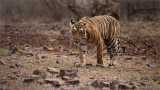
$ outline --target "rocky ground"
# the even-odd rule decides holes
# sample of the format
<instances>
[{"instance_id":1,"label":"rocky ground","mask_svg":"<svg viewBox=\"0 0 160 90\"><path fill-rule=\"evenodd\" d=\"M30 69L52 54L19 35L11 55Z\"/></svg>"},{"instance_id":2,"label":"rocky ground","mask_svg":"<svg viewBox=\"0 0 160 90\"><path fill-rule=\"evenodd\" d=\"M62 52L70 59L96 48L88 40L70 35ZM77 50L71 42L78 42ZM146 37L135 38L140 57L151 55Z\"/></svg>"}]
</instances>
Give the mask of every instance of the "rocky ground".
<instances>
[{"instance_id":1,"label":"rocky ground","mask_svg":"<svg viewBox=\"0 0 160 90\"><path fill-rule=\"evenodd\" d=\"M121 23L122 31L121 45L125 47L126 51L125 55L121 56L118 61L117 65L114 67L96 67L96 47L89 44L87 55L87 65L83 67L75 67L74 64L79 61L78 58L78 52L76 48L77 46L72 43L70 38L69 31L69 27L66 23L54 24L44 24L38 26L34 25L22 27L18 26L9 26L1 27L0 43L0 90L54 90L88 90L101 89L105 90L124 89L129 89L158 90L160 87L160 63L159 54L160 50L159 45L160 38L159 37L160 32L158 31L159 23L150 22L146 23L137 22L135 23ZM103 58L106 65L109 61L109 58L105 49Z\"/></svg>"}]
</instances>

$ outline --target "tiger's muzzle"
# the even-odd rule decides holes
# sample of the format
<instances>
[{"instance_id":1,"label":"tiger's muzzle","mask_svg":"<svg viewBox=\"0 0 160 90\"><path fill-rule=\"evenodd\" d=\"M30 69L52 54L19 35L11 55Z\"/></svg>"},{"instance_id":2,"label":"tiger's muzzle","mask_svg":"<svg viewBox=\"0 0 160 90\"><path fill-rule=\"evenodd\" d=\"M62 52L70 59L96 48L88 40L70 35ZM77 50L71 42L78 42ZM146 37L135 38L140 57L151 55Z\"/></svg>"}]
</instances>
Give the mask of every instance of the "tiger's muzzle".
<instances>
[{"instance_id":1,"label":"tiger's muzzle","mask_svg":"<svg viewBox=\"0 0 160 90\"><path fill-rule=\"evenodd\" d=\"M76 44L80 43L80 39L73 39L73 40Z\"/></svg>"}]
</instances>

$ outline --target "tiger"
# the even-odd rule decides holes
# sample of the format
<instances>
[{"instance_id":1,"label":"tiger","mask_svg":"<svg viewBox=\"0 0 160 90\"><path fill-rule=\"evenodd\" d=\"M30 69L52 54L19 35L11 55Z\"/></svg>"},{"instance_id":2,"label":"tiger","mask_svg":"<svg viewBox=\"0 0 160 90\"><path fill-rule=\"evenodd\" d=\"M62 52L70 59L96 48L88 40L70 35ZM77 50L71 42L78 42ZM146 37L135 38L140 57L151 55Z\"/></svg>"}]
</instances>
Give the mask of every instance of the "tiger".
<instances>
[{"instance_id":1,"label":"tiger","mask_svg":"<svg viewBox=\"0 0 160 90\"><path fill-rule=\"evenodd\" d=\"M72 18L70 21L70 25L71 27L70 31L73 37L73 39L74 43L78 44L79 54L79 56L80 62L75 65L78 66L82 66L86 65L86 55L85 57L86 49L86 43L92 43L97 46L97 65L100 65L105 66L102 58L103 52L102 54L103 48L103 44L105 44L107 48L107 51L109 55L110 59L110 63L107 65L112 66L114 66L115 65L117 60L116 60L115 56L117 55L120 50L120 26L119 21L114 18L114 17L107 15L102 15L98 16L90 17L87 16L80 19L79 22L75 22Z\"/></svg>"}]
</instances>

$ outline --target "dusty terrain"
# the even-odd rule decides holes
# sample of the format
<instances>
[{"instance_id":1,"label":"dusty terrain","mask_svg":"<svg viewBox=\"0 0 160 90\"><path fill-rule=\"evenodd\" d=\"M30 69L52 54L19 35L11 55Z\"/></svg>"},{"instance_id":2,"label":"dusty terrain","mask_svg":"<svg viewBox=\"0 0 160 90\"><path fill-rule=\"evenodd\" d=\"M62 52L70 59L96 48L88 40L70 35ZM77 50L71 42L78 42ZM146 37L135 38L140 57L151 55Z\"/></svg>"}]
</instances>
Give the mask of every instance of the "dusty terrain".
<instances>
[{"instance_id":1,"label":"dusty terrain","mask_svg":"<svg viewBox=\"0 0 160 90\"><path fill-rule=\"evenodd\" d=\"M72 42L71 36L69 33L69 24L67 23L42 24L34 25L20 25L22 26L11 25L1 26L0 45L0 90L51 90L55 89L62 90L85 90L102 89L107 90L116 88L123 89L131 89L156 90L160 89L160 40L160 22L149 21L145 22L121 22L121 46L126 48L126 53L119 58L117 66L113 67L96 67L96 46L88 44L87 61L88 65L83 67L75 67L74 63L79 61L78 56L77 46ZM106 65L109 61L108 56L105 49L103 58Z\"/></svg>"}]
</instances>

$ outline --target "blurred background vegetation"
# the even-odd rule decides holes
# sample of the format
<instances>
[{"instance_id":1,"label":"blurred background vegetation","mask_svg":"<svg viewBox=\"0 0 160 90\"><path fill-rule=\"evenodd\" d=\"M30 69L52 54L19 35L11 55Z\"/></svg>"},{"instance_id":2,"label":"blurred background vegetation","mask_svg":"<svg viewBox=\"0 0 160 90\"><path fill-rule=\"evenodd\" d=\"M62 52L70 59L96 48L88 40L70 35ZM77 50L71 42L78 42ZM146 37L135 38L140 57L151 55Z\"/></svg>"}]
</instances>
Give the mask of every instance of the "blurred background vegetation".
<instances>
[{"instance_id":1,"label":"blurred background vegetation","mask_svg":"<svg viewBox=\"0 0 160 90\"><path fill-rule=\"evenodd\" d=\"M83 17L86 16L104 15L108 14L113 16L120 20L159 20L160 14L160 1L158 0L0 0L0 23L2 24L29 23L50 23L63 21L68 20L71 18L78 20Z\"/></svg>"}]
</instances>

